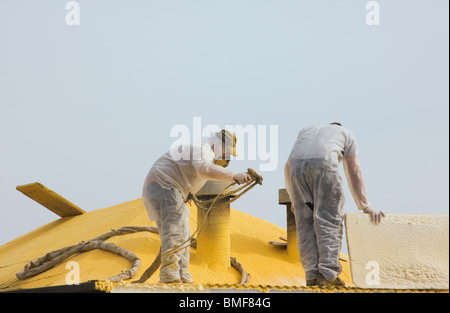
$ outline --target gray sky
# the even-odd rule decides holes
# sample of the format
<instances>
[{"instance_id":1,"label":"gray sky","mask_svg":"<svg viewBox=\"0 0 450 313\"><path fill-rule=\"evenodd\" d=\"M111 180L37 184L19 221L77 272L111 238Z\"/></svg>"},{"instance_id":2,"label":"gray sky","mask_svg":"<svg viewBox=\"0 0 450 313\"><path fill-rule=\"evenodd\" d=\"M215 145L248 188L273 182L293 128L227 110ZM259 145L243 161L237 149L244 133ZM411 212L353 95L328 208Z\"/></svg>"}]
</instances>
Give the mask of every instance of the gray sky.
<instances>
[{"instance_id":1,"label":"gray sky","mask_svg":"<svg viewBox=\"0 0 450 313\"><path fill-rule=\"evenodd\" d=\"M370 200L373 206L388 213L418 213L449 214L449 145L448 0L380 0L380 25L366 25L366 0L238 1L185 0L157 1L120 1L80 0L80 25L66 25L66 0L0 1L0 245L59 217L15 190L17 185L38 181L88 211L107 207L140 197L143 181L152 164L177 139L169 136L174 125L185 125L192 129L194 117L200 117L203 125L278 125L276 170L263 172L264 182L233 204L235 208L285 227L285 209L278 204L278 188L284 188L283 167L299 130L305 126L339 121L352 130L358 140L363 171ZM261 160L235 160L229 167L240 172L250 167L257 169ZM347 187L345 212L357 211Z\"/></svg>"}]
</instances>

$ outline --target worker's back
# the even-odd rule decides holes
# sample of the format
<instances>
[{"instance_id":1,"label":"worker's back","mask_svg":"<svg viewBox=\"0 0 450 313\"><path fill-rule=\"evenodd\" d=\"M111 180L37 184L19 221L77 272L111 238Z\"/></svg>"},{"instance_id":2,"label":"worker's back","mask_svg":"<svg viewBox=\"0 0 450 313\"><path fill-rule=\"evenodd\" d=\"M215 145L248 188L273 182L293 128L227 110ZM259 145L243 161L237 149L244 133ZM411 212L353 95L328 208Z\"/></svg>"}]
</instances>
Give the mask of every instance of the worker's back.
<instances>
[{"instance_id":1,"label":"worker's back","mask_svg":"<svg viewBox=\"0 0 450 313\"><path fill-rule=\"evenodd\" d=\"M163 188L168 189L175 188L180 191L185 199L186 199L189 192L194 193L194 194L206 183L207 179L200 176L194 167L193 162L204 162L211 163L214 159L214 154L208 144L202 143L203 144L191 145L183 145L172 147L172 149L164 154L154 163L147 176L146 183L150 180L159 183Z\"/></svg>"},{"instance_id":2,"label":"worker's back","mask_svg":"<svg viewBox=\"0 0 450 313\"><path fill-rule=\"evenodd\" d=\"M315 126L307 127L301 130L293 147L289 156L288 162L295 162L307 160L313 163L317 163L321 164L325 163L336 167L343 157L357 155L357 143L355 138L349 129L338 125L322 125L320 126Z\"/></svg>"}]
</instances>

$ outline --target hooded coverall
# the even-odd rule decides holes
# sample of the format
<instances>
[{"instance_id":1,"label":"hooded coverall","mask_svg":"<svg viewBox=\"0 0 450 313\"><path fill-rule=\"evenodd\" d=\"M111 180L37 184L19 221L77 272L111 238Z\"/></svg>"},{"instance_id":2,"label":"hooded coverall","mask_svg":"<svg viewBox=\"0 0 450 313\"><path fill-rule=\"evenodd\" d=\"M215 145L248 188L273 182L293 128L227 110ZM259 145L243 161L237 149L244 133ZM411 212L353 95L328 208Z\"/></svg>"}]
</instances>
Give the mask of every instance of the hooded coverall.
<instances>
[{"instance_id":1,"label":"hooded coverall","mask_svg":"<svg viewBox=\"0 0 450 313\"><path fill-rule=\"evenodd\" d=\"M175 147L160 157L151 168L146 178L143 189L143 200L150 219L156 221L157 226L161 240L161 259L160 282L172 282L180 280L184 282L192 282L192 277L188 270L190 254L188 244L184 244L187 247L176 252L163 254L177 247L190 238L189 217L189 210L185 203L189 193L196 194L209 179L227 181L232 182L235 172L214 164L215 155L209 143L203 143L199 145L183 145Z\"/></svg>"},{"instance_id":2,"label":"hooded coverall","mask_svg":"<svg viewBox=\"0 0 450 313\"><path fill-rule=\"evenodd\" d=\"M357 142L353 134L347 128L336 125L306 127L300 131L285 166L285 178L286 188L291 200L293 212L295 216L300 259L307 280L316 279L320 272L327 280L332 281L338 277L342 270L339 260L343 231L343 207L345 200L342 184L342 179L338 171L338 164L343 160L348 183L359 209L364 209L370 205L366 199L364 186L355 186L352 181L352 176L347 173L354 170L354 164L358 164L358 151ZM352 162L345 162L351 158Z\"/></svg>"}]
</instances>

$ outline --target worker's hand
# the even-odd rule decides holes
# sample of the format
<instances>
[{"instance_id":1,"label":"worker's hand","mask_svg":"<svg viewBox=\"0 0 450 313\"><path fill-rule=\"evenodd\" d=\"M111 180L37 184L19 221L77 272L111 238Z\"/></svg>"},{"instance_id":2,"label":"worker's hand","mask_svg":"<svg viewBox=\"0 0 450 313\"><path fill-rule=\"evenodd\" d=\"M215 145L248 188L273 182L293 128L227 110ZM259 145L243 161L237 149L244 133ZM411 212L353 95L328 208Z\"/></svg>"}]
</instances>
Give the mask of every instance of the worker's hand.
<instances>
[{"instance_id":1,"label":"worker's hand","mask_svg":"<svg viewBox=\"0 0 450 313\"><path fill-rule=\"evenodd\" d=\"M363 210L363 212L369 214L371 217L371 221L375 223L375 224L379 224L381 220L382 217L385 217L385 214L381 211L376 210L369 206Z\"/></svg>"},{"instance_id":2,"label":"worker's hand","mask_svg":"<svg viewBox=\"0 0 450 313\"><path fill-rule=\"evenodd\" d=\"M247 173L238 173L233 176L233 179L239 184L243 184L251 181L252 180L251 176Z\"/></svg>"}]
</instances>

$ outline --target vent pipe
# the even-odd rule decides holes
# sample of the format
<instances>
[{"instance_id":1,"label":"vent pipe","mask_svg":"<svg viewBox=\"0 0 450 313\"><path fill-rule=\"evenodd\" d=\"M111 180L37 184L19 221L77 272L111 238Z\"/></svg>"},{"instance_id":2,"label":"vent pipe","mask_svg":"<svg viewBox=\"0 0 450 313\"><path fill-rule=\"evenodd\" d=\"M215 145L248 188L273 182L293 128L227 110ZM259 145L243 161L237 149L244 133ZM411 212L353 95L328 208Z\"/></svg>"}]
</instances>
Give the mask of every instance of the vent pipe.
<instances>
[{"instance_id":1,"label":"vent pipe","mask_svg":"<svg viewBox=\"0 0 450 313\"><path fill-rule=\"evenodd\" d=\"M197 208L197 225L202 228L197 239L196 257L211 268L230 268L230 205L228 204L217 208L216 206L225 202L229 201L232 196L216 201L214 206L206 217L207 210ZM217 181L208 181L200 191L195 196L200 200L204 200L215 199L218 195L222 193L229 183Z\"/></svg>"}]
</instances>

